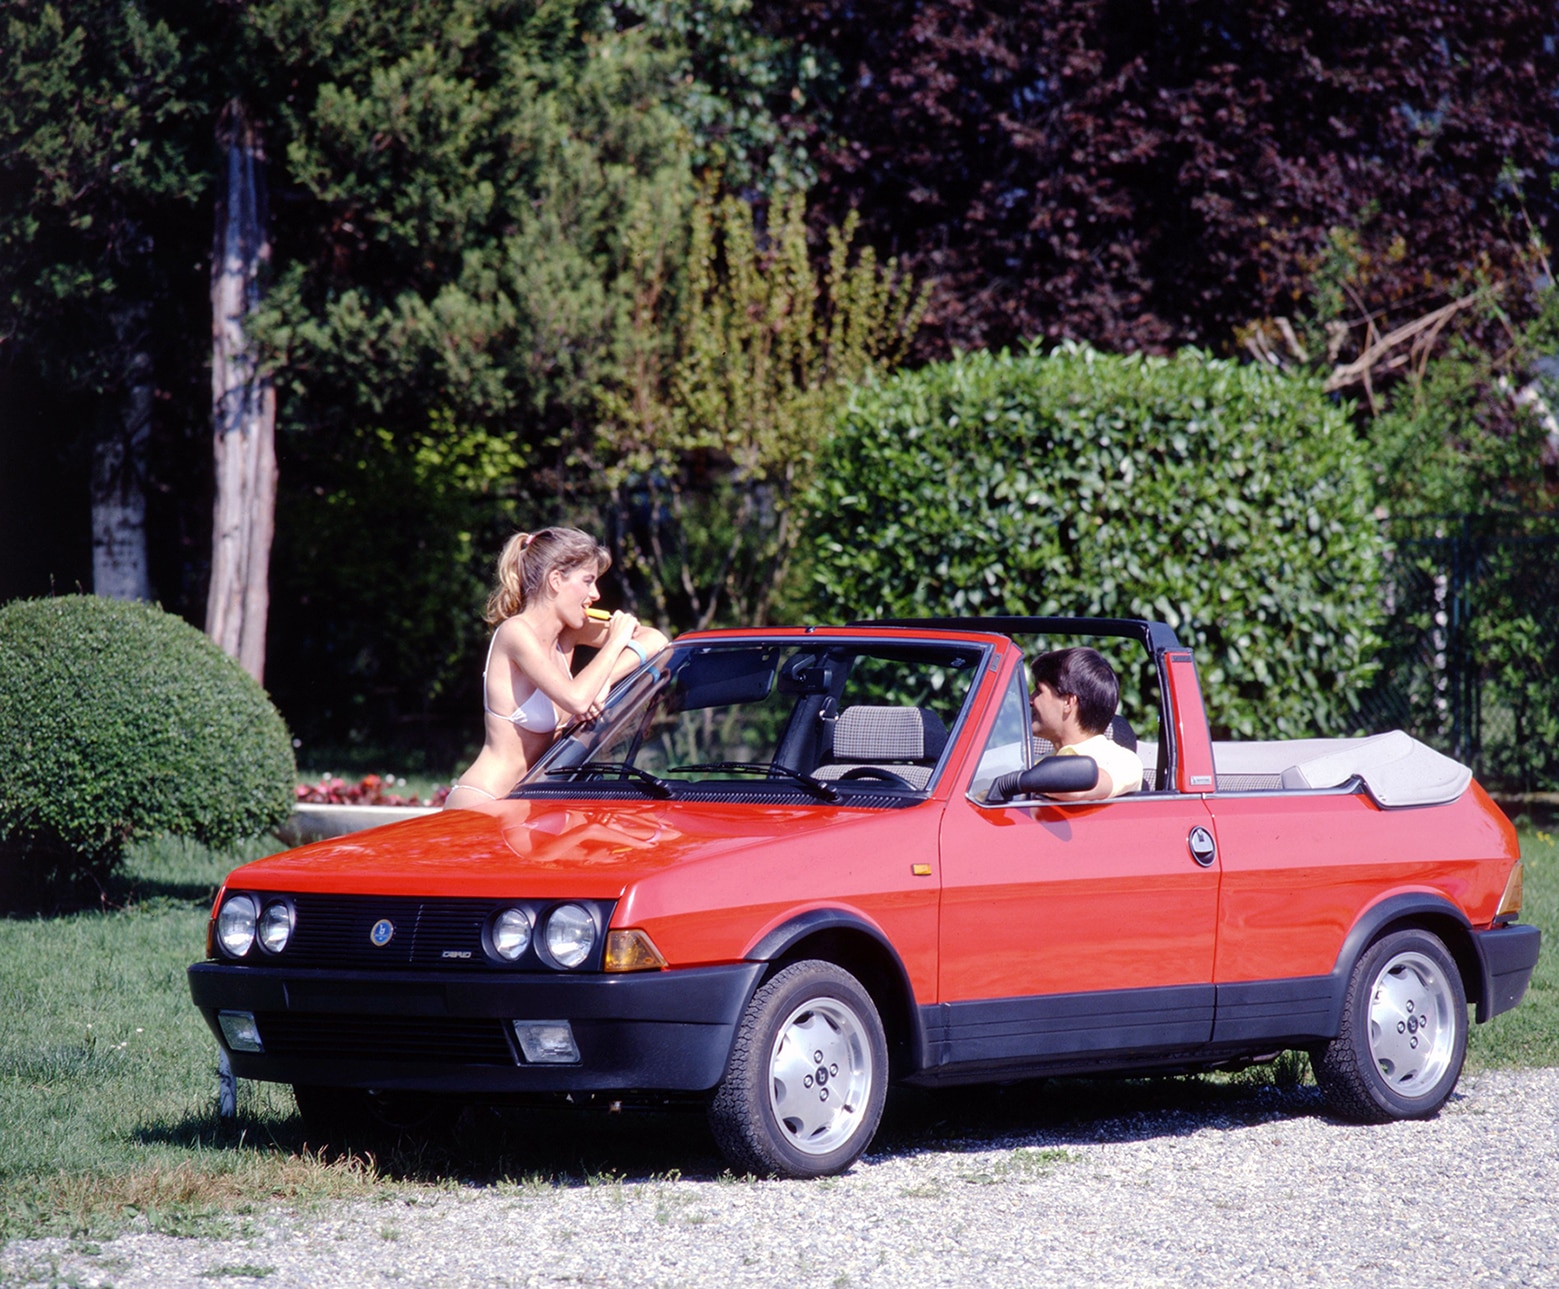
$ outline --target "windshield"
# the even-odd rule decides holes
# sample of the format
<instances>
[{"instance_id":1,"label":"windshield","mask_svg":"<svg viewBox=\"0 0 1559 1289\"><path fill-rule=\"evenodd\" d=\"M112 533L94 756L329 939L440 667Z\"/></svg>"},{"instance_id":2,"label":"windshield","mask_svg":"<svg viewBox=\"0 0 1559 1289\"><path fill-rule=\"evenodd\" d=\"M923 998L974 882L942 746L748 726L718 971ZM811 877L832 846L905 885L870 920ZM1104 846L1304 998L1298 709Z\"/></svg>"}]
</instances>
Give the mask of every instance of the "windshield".
<instances>
[{"instance_id":1,"label":"windshield","mask_svg":"<svg viewBox=\"0 0 1559 1289\"><path fill-rule=\"evenodd\" d=\"M515 796L578 794L582 791L667 797L793 799L891 805L917 801L933 784L986 652L985 647L864 640L833 641L753 639L674 645L614 690L603 717L568 730L517 787Z\"/></svg>"}]
</instances>

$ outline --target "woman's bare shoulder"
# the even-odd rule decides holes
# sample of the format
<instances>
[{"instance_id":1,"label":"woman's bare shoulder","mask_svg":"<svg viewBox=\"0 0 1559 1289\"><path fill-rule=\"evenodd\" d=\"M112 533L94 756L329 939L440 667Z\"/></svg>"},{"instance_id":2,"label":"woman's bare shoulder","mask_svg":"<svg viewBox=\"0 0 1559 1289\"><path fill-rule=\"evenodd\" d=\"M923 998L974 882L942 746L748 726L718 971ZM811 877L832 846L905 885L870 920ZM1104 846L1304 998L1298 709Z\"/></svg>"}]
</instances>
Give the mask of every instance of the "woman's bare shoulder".
<instances>
[{"instance_id":1,"label":"woman's bare shoulder","mask_svg":"<svg viewBox=\"0 0 1559 1289\"><path fill-rule=\"evenodd\" d=\"M544 653L544 648L534 630L520 615L514 615L499 623L493 633L493 644L498 651L516 658L527 655Z\"/></svg>"}]
</instances>

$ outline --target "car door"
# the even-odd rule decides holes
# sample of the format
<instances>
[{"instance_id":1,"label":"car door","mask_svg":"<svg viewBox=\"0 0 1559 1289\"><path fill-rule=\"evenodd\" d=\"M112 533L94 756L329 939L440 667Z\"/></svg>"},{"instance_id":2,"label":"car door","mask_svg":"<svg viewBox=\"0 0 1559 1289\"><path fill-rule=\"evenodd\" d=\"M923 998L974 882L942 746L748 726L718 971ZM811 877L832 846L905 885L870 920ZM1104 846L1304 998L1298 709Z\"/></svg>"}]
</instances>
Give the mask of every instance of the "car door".
<instances>
[{"instance_id":1,"label":"car door","mask_svg":"<svg viewBox=\"0 0 1559 1289\"><path fill-rule=\"evenodd\" d=\"M1136 793L1109 802L984 804L982 773L977 769L971 794L954 796L944 817L940 841L942 892L935 1061L945 1065L1039 1062L1119 1051L1161 1052L1193 1048L1210 1040L1213 1016L1213 969L1219 878L1207 808L1200 797L1168 791ZM1026 716L1021 677L1003 702ZM1009 713L993 726L993 749L997 731L1013 723Z\"/></svg>"}]
</instances>

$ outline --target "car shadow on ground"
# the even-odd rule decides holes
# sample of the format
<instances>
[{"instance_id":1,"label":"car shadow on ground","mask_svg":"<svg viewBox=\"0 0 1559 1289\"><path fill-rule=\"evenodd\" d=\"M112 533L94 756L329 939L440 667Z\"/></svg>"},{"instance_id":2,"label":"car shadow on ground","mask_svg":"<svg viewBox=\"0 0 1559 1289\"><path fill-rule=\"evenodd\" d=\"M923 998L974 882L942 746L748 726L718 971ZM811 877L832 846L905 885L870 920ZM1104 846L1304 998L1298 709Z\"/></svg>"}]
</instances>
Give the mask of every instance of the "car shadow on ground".
<instances>
[{"instance_id":1,"label":"car shadow on ground","mask_svg":"<svg viewBox=\"0 0 1559 1289\"><path fill-rule=\"evenodd\" d=\"M931 1092L901 1090L892 1101L871 1151L873 1157L929 1151L979 1152L1035 1146L1060 1147L1185 1136L1210 1128L1231 1128L1326 1113L1323 1097L1315 1085L1219 1079L1198 1076L1169 1077L1040 1079L974 1088L941 1089Z\"/></svg>"},{"instance_id":2,"label":"car shadow on ground","mask_svg":"<svg viewBox=\"0 0 1559 1289\"><path fill-rule=\"evenodd\" d=\"M897 1088L891 1091L883 1122L868 1153L867 1161L945 1152L975 1154L1030 1148L1063 1148L1184 1136L1208 1129L1229 1129L1327 1113L1320 1093L1314 1084L1192 1077L1033 1080L993 1086L928 1090ZM628 1183L667 1179L714 1180L731 1176L729 1166L718 1152L703 1113L696 1108L610 1110L564 1106L537 1108L468 1106L435 1134L351 1144L354 1152L372 1155L378 1173L397 1180L439 1182L453 1179L472 1185L538 1181L556 1185L595 1185L604 1180ZM142 1130L140 1139L192 1146L267 1147L291 1154L314 1149L298 1116L241 1116L220 1122L208 1116Z\"/></svg>"}]
</instances>

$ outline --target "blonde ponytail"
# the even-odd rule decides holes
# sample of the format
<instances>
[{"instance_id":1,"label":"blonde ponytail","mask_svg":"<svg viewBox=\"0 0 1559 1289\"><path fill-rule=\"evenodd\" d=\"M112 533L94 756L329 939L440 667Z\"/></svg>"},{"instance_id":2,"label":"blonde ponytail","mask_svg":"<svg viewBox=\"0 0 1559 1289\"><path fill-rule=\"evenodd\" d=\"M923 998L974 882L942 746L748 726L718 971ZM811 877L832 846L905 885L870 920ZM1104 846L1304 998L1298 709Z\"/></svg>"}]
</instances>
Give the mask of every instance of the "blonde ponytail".
<instances>
[{"instance_id":1,"label":"blonde ponytail","mask_svg":"<svg viewBox=\"0 0 1559 1289\"><path fill-rule=\"evenodd\" d=\"M550 527L533 533L517 532L506 543L497 563L497 585L488 599L485 620L494 626L519 612L540 597L547 578L555 568L566 574L581 566L593 564L598 574L604 573L611 564L611 554L593 538L576 528Z\"/></svg>"}]
</instances>

